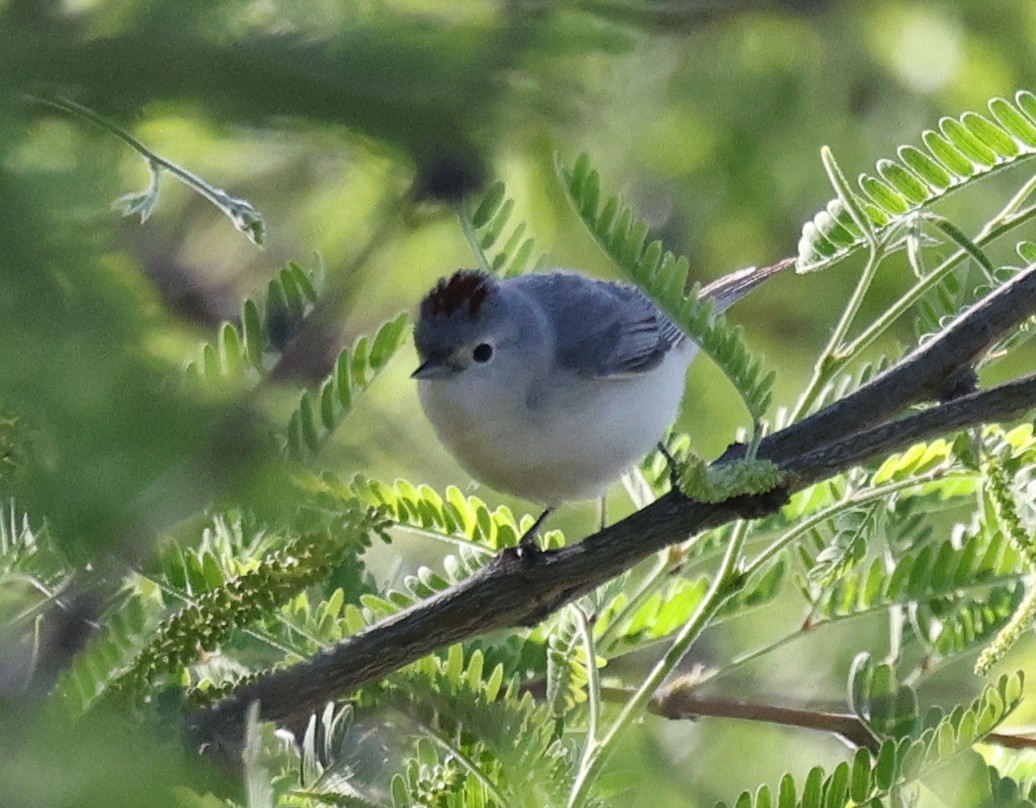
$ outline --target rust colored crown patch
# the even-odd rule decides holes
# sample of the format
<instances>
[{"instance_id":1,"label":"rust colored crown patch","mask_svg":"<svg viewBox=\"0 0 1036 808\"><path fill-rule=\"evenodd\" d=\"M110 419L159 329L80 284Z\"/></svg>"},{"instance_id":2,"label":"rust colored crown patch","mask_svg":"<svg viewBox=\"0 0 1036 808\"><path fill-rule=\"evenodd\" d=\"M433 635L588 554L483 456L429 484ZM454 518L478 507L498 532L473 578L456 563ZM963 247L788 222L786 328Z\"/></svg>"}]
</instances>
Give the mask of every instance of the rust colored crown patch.
<instances>
[{"instance_id":1,"label":"rust colored crown patch","mask_svg":"<svg viewBox=\"0 0 1036 808\"><path fill-rule=\"evenodd\" d=\"M442 278L423 300L421 306L421 317L426 317L451 314L467 304L469 316L475 317L491 289L492 280L484 273L476 270L460 270L448 279Z\"/></svg>"}]
</instances>

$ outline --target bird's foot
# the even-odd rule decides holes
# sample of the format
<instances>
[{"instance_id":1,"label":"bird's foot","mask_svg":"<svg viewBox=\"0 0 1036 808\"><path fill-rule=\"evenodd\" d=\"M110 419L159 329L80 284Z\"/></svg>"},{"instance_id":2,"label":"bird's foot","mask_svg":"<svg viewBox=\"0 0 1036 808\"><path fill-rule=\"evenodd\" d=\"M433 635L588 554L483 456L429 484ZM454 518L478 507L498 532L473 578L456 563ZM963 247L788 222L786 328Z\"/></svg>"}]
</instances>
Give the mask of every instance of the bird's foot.
<instances>
[{"instance_id":1,"label":"bird's foot","mask_svg":"<svg viewBox=\"0 0 1036 808\"><path fill-rule=\"evenodd\" d=\"M539 529L554 509L553 507L548 507L539 515L529 529L524 532L519 541L517 547L517 553L519 557L532 561L542 554L542 550L539 545L538 539Z\"/></svg>"},{"instance_id":2,"label":"bird's foot","mask_svg":"<svg viewBox=\"0 0 1036 808\"><path fill-rule=\"evenodd\" d=\"M664 458L668 466L670 485L675 490L679 490L680 486L680 468L676 459L668 449L664 442L660 441L657 444L657 449Z\"/></svg>"}]
</instances>

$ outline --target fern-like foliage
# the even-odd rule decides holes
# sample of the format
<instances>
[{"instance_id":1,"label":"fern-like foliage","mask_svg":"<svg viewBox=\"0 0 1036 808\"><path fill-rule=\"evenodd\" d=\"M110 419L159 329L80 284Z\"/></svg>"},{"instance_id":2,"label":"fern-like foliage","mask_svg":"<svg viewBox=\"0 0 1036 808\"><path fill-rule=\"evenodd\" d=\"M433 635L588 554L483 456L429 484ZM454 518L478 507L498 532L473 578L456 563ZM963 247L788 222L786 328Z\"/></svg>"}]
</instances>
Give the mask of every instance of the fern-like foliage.
<instances>
[{"instance_id":1,"label":"fern-like foliage","mask_svg":"<svg viewBox=\"0 0 1036 808\"><path fill-rule=\"evenodd\" d=\"M371 340L361 335L351 349L342 350L328 376L321 384L315 394L307 390L302 392L298 405L290 417L287 435L287 450L292 457L300 458L317 453L341 421L351 410L358 395L368 388L386 366L402 343L409 317L405 312L380 326Z\"/></svg>"},{"instance_id":2,"label":"fern-like foliage","mask_svg":"<svg viewBox=\"0 0 1036 808\"><path fill-rule=\"evenodd\" d=\"M813 563L808 572L809 579L822 586L827 586L841 578L862 561L867 552L868 540L881 526L881 522L888 509L884 502L878 501L861 506L845 509L836 517L835 534L824 549L813 559Z\"/></svg>"},{"instance_id":3,"label":"fern-like foliage","mask_svg":"<svg viewBox=\"0 0 1036 808\"><path fill-rule=\"evenodd\" d=\"M210 524L202 529L200 539L195 546L170 545L160 556L152 577L184 598L189 599L225 585L231 580L254 569L272 552L282 549L290 541L278 533L268 531L252 520L235 513L214 515Z\"/></svg>"},{"instance_id":4,"label":"fern-like foliage","mask_svg":"<svg viewBox=\"0 0 1036 808\"><path fill-rule=\"evenodd\" d=\"M299 661L349 636L363 631L381 620L444 590L471 575L480 565L470 552L461 551L460 556L445 556L442 572L422 567L413 575L405 576L401 584L375 595L370 585L360 592L347 592L339 587L322 599L304 591L294 596L281 607L278 621L266 623L265 630L287 651L284 661L289 664ZM478 639L465 644L466 650L480 652L490 668L502 663L508 671L518 672L527 678L540 678L546 674L546 626L527 632L517 632Z\"/></svg>"},{"instance_id":5,"label":"fern-like foliage","mask_svg":"<svg viewBox=\"0 0 1036 808\"><path fill-rule=\"evenodd\" d=\"M1023 567L1031 578L1036 572L1036 547L1033 543L1031 532L1023 526L1017 510L1004 462L992 455L985 465L985 482L984 491L989 502L998 533L1005 536L1018 556ZM1007 623L998 633L995 639L981 654L975 665L976 674L984 675L1004 657L1036 620L1036 590L1030 585Z\"/></svg>"},{"instance_id":6,"label":"fern-like foliage","mask_svg":"<svg viewBox=\"0 0 1036 808\"><path fill-rule=\"evenodd\" d=\"M359 600L366 592L347 592L339 587L324 597L316 597L306 591L301 591L281 606L279 615L283 618L267 628L284 646L293 650L286 655L285 660L289 664L299 661L349 636L368 624L369 620L364 620L357 606Z\"/></svg>"},{"instance_id":7,"label":"fern-like foliage","mask_svg":"<svg viewBox=\"0 0 1036 808\"><path fill-rule=\"evenodd\" d=\"M866 384L889 368L896 360L895 355L884 355L871 362L862 363L854 372L840 374L822 387L811 407L812 411L819 410L855 391ZM780 428L788 425L788 411L780 411L775 419L775 427Z\"/></svg>"},{"instance_id":8,"label":"fern-like foliage","mask_svg":"<svg viewBox=\"0 0 1036 808\"><path fill-rule=\"evenodd\" d=\"M1030 754L1018 754L1008 750L992 747L987 755L988 771L995 808L1028 808L1036 804L1036 759Z\"/></svg>"},{"instance_id":9,"label":"fern-like foliage","mask_svg":"<svg viewBox=\"0 0 1036 808\"><path fill-rule=\"evenodd\" d=\"M313 788L328 769L328 764L338 756L340 746L352 723L353 710L351 705L345 705L342 709L329 702L321 713L315 713L311 716L304 733L301 748L303 758L302 762L301 783L305 788Z\"/></svg>"},{"instance_id":10,"label":"fern-like foliage","mask_svg":"<svg viewBox=\"0 0 1036 808\"><path fill-rule=\"evenodd\" d=\"M112 693L138 697L145 687L162 674L179 670L195 661L200 650L214 650L237 630L255 623L299 591L325 575L359 544L363 545L373 527L373 518L358 508L349 519L343 514L339 530L300 537L289 542L282 549L271 552L246 572L202 594L162 622L149 641L136 657L115 679L110 688Z\"/></svg>"},{"instance_id":11,"label":"fern-like foliage","mask_svg":"<svg viewBox=\"0 0 1036 808\"><path fill-rule=\"evenodd\" d=\"M932 470L953 460L953 445L946 440L937 439L931 442L915 444L904 452L889 456L872 476L871 484L876 485L891 481L908 479Z\"/></svg>"},{"instance_id":12,"label":"fern-like foliage","mask_svg":"<svg viewBox=\"0 0 1036 808\"><path fill-rule=\"evenodd\" d=\"M1017 266L1002 266L996 268L978 282L974 282L968 285L956 274L952 273L946 275L935 287L928 296L918 303L918 314L914 327L918 343L926 341L941 332L949 322L963 314L976 303L989 295L994 289L998 288L1017 276L1022 268Z\"/></svg>"},{"instance_id":13,"label":"fern-like foliage","mask_svg":"<svg viewBox=\"0 0 1036 808\"><path fill-rule=\"evenodd\" d=\"M465 657L460 646L452 646L444 658L432 655L394 674L377 687L378 702L389 704L415 721L415 735L433 740L422 749L420 764L393 778L393 805L435 805L538 806L563 804L573 779L575 764L567 746L555 735L555 723L547 706L537 704L529 692L522 693L517 677L506 681L502 665L486 672L482 655L478 650Z\"/></svg>"},{"instance_id":14,"label":"fern-like foliage","mask_svg":"<svg viewBox=\"0 0 1036 808\"><path fill-rule=\"evenodd\" d=\"M47 618L53 616L55 601L75 572L73 565L60 549L46 524L34 524L28 513L21 511L12 500L5 506L0 506L0 647L4 648L3 677L8 688L17 687L17 682L31 682L37 661L41 632L47 629Z\"/></svg>"},{"instance_id":15,"label":"fern-like foliage","mask_svg":"<svg viewBox=\"0 0 1036 808\"><path fill-rule=\"evenodd\" d=\"M546 654L546 702L555 717L564 717L587 700L587 686L590 676L586 645L582 639L582 631L589 631L586 618L578 604L570 604L550 626ZM595 655L592 665L604 667L606 660Z\"/></svg>"},{"instance_id":16,"label":"fern-like foliage","mask_svg":"<svg viewBox=\"0 0 1036 808\"><path fill-rule=\"evenodd\" d=\"M233 382L255 382L264 377L304 320L313 310L320 296L318 279L294 263L289 263L270 280L262 297L247 298L243 303L240 324L225 321L220 327L217 342L203 344L201 360L189 363L186 371L189 378ZM352 408L358 396L370 386L402 344L409 318L405 312L380 326L372 338L360 336L352 347L341 351L328 375L315 391L304 390L288 422L286 448L291 458L302 459L316 454Z\"/></svg>"},{"instance_id":17,"label":"fern-like foliage","mask_svg":"<svg viewBox=\"0 0 1036 808\"><path fill-rule=\"evenodd\" d=\"M880 558L842 576L825 588L803 585L803 590L811 601L813 620L832 620L884 609L894 605L911 606L911 626L922 645L932 653L943 656L960 652L988 639L1009 616L1017 605L1021 590L1015 571L1018 559L1009 542L1000 533L980 530L971 534L944 540L898 556L890 567ZM803 547L802 551L811 567L815 562Z\"/></svg>"},{"instance_id":18,"label":"fern-like foliage","mask_svg":"<svg viewBox=\"0 0 1036 808\"><path fill-rule=\"evenodd\" d=\"M828 775L819 767L813 767L799 786L792 774L786 774L775 791L764 784L755 793L745 792L733 803L733 808L846 808L863 805L880 806L895 793L900 802L911 786L957 755L964 753L997 727L1020 702L1024 680L1020 673L1005 675L988 687L967 707L959 706L947 715L936 708L919 718L914 714L898 724L899 733L891 736L876 731L874 749L858 748L850 761L843 761ZM872 666L867 659L854 670L857 699L873 698L874 689L885 686L875 678L886 677L885 666ZM900 695L892 704L893 709L909 709L917 703ZM1007 788L990 779L989 784L1007 792ZM727 808L727 803L720 802L716 808ZM882 689L878 697L883 698L886 692Z\"/></svg>"},{"instance_id":19,"label":"fern-like foliage","mask_svg":"<svg viewBox=\"0 0 1036 808\"><path fill-rule=\"evenodd\" d=\"M79 717L90 709L110 686L117 673L131 664L161 624L164 608L164 602L154 588L144 585L143 590L150 590L149 594L138 592L130 594L106 614L103 621L103 630L95 634L82 652L75 657L69 668L62 673L55 687L55 695L70 717Z\"/></svg>"},{"instance_id":20,"label":"fern-like foliage","mask_svg":"<svg viewBox=\"0 0 1036 808\"><path fill-rule=\"evenodd\" d=\"M446 555L443 560L443 572L438 572L426 566L419 567L415 574L404 576L401 588L388 588L381 594L376 595L372 594L361 596L361 602L367 614L363 615L363 626L394 614L419 602L444 591L469 577L486 563L488 559L485 555L473 552L468 548L462 547L457 555ZM352 619L347 612L346 619Z\"/></svg>"},{"instance_id":21,"label":"fern-like foliage","mask_svg":"<svg viewBox=\"0 0 1036 808\"><path fill-rule=\"evenodd\" d=\"M21 598L14 597L12 590L20 583L35 591L34 599L53 591L72 573L71 564L59 550L45 526L34 526L27 512L20 511L12 500L5 506L0 506L0 592L5 593L0 598L0 606L11 606Z\"/></svg>"},{"instance_id":22,"label":"fern-like foliage","mask_svg":"<svg viewBox=\"0 0 1036 808\"><path fill-rule=\"evenodd\" d=\"M522 526L508 507L502 505L491 510L479 497L465 496L456 486L449 486L443 495L426 485L415 486L407 480L398 480L390 485L358 474L349 485L326 473L321 479L329 491L346 500L353 498L377 510L386 519L399 526L412 529L453 543L466 542L489 551L495 551L516 544L528 519L522 519Z\"/></svg>"},{"instance_id":23,"label":"fern-like foliage","mask_svg":"<svg viewBox=\"0 0 1036 808\"><path fill-rule=\"evenodd\" d=\"M319 296L316 279L295 263L289 263L268 282L264 295L246 299L242 305L240 324L226 322L221 325L216 343L205 343L202 348L200 361L192 361L187 367L188 377L210 381L251 379L258 380L270 369L273 358L286 346L302 321L312 310Z\"/></svg>"},{"instance_id":24,"label":"fern-like foliage","mask_svg":"<svg viewBox=\"0 0 1036 808\"><path fill-rule=\"evenodd\" d=\"M1025 573L1018 548L1020 533L1011 540L991 515L996 509L985 508L986 518L955 526L948 538L933 528L925 516L936 510L969 507L982 490L982 474L970 451L971 438L964 434L952 441L941 439L916 444L904 452L888 458L870 474L861 469L844 478L797 494L784 510L784 518L795 520L815 513L814 522L797 548L805 573L796 580L811 607L807 626L903 606L911 633L927 658L946 658L969 652L1003 632L1013 632L1028 619L1031 609L1023 582ZM984 443L996 445L1006 471L1024 482L1036 453L1032 425L1024 425L1007 432L996 426L984 429ZM871 488L887 486L896 493L875 498L869 497ZM1011 494L1009 502L1023 502L1029 497ZM1027 483L1020 481L1018 491L1027 491Z\"/></svg>"},{"instance_id":25,"label":"fern-like foliage","mask_svg":"<svg viewBox=\"0 0 1036 808\"><path fill-rule=\"evenodd\" d=\"M991 808L1036 808L1036 783L1021 784L1015 779L1003 775L995 767L989 766L988 771L990 784Z\"/></svg>"},{"instance_id":26,"label":"fern-like foliage","mask_svg":"<svg viewBox=\"0 0 1036 808\"><path fill-rule=\"evenodd\" d=\"M910 686L899 681L894 667L888 663L876 664L868 653L860 653L853 662L849 677L850 707L854 714L872 730L878 740L912 738L920 738L932 730L945 731L939 728L949 718L955 726L957 748L966 748L988 734L1011 713L1020 702L1024 688L1023 672L1002 675L993 683L986 686L970 706L960 705L948 714L936 707L920 713L916 694ZM963 717L970 712L971 720Z\"/></svg>"},{"instance_id":27,"label":"fern-like foliage","mask_svg":"<svg viewBox=\"0 0 1036 808\"><path fill-rule=\"evenodd\" d=\"M892 664L875 662L868 652L857 654L851 665L848 680L848 703L851 711L874 735L876 739L901 738L916 733L920 714L916 690L900 681L896 669Z\"/></svg>"},{"instance_id":28,"label":"fern-like foliage","mask_svg":"<svg viewBox=\"0 0 1036 808\"><path fill-rule=\"evenodd\" d=\"M982 274L978 280L966 283L955 273L946 274L930 293L918 303L918 315L915 322L915 332L919 343L926 341L941 332L948 323L962 315L992 292L1013 279L1027 266L1034 262L1026 257L1032 255L1029 247L1036 247L1029 242L1020 242L1017 246L1017 252L1024 262L1020 265L1006 265L996 267ZM1033 322L1026 321L1006 335L981 358L977 367L993 362L1032 336Z\"/></svg>"},{"instance_id":29,"label":"fern-like foliage","mask_svg":"<svg viewBox=\"0 0 1036 808\"><path fill-rule=\"evenodd\" d=\"M708 591L708 580L704 575L691 578L667 576L660 580L657 588L634 601L625 591L620 591L601 608L594 622L594 635L600 651L609 656L647 647L661 641L675 633L690 620ZM765 572L758 576L726 601L714 618L714 624L740 616L771 601L777 597L786 578L788 565L783 555Z\"/></svg>"},{"instance_id":30,"label":"fern-like foliage","mask_svg":"<svg viewBox=\"0 0 1036 808\"><path fill-rule=\"evenodd\" d=\"M325 806L337 806L343 808L385 808L378 789L357 773L356 769L363 767L362 756L372 752L365 733L355 726L353 706L328 704L321 713L312 715L300 743L300 788L293 788L281 804L305 808Z\"/></svg>"},{"instance_id":31,"label":"fern-like foliage","mask_svg":"<svg viewBox=\"0 0 1036 808\"><path fill-rule=\"evenodd\" d=\"M248 636L246 643L264 646L266 655L282 653L286 662L296 662L349 634L343 615L347 602L355 608L362 594L376 590L361 557L382 527L380 521L373 521L369 534L354 533L344 548L344 555L328 567L318 585L301 590L245 628ZM167 600L181 604L191 604L213 592L233 588L239 579L260 569L277 553L292 552L297 542L281 533L269 530L250 519L216 517L212 527L203 531L198 547L171 546L161 557L158 569L151 572L151 578ZM228 683L247 673L248 669L233 662L233 653L223 648L219 654L200 654L190 670L197 681L191 697L211 697ZM313 521L317 526L304 535L340 535L337 516ZM336 505L335 514L344 506ZM355 501L350 512L355 514Z\"/></svg>"},{"instance_id":32,"label":"fern-like foliage","mask_svg":"<svg viewBox=\"0 0 1036 808\"><path fill-rule=\"evenodd\" d=\"M510 277L543 267L547 262L547 253L540 253L535 259L535 240L527 234L528 228L524 221L512 223L515 201L507 195L506 185L501 181L496 181L486 190L470 215L465 211L461 212L462 226L467 234L472 248L484 269L494 274Z\"/></svg>"},{"instance_id":33,"label":"fern-like foliage","mask_svg":"<svg viewBox=\"0 0 1036 808\"><path fill-rule=\"evenodd\" d=\"M1025 90L1017 92L1013 103L1000 97L989 101L989 116L967 111L958 118L942 118L938 131L928 130L922 134L924 149L906 145L899 147L897 160L884 159L878 162L875 175L862 174L858 179L859 193L853 192L855 205L867 218L866 225L879 234L904 224L908 218L972 180L1029 158L1036 153L1036 96ZM834 199L804 227L799 244L798 270L804 272L826 268L864 246L868 238L839 199Z\"/></svg>"},{"instance_id":34,"label":"fern-like foliage","mask_svg":"<svg viewBox=\"0 0 1036 808\"><path fill-rule=\"evenodd\" d=\"M173 626L186 627L191 619L201 623L199 611L190 607L214 601L241 586L241 580L260 571L280 554L293 552L293 543L282 536L270 533L238 515L217 515L201 533L201 540L193 547L170 543L157 559L153 569L135 574L126 581L123 595L103 617L103 629L95 634L87 646L58 681L56 691L73 716L87 711L119 678L149 655L154 658L162 653L155 644L159 632L166 632ZM201 687L212 688L213 666L219 665L219 656L206 663L207 653L187 652L188 640L184 644L181 662L196 664ZM154 675L173 670L181 664L171 655L164 666L155 663ZM243 668L231 669L224 665L218 680L222 682L229 676L241 676ZM143 688L148 678L138 684ZM232 609L229 618L235 619Z\"/></svg>"},{"instance_id":35,"label":"fern-like foliage","mask_svg":"<svg viewBox=\"0 0 1036 808\"><path fill-rule=\"evenodd\" d=\"M713 315L711 301L699 299L699 285L688 288L689 261L665 250L660 240L645 245L650 227L616 194L601 201L601 179L585 154L579 156L571 168L559 165L558 169L570 197L584 223L603 250L665 313L713 359L738 391L755 423L760 421L769 405L774 374L765 372L761 362L750 355L738 328L730 328L723 317Z\"/></svg>"}]
</instances>

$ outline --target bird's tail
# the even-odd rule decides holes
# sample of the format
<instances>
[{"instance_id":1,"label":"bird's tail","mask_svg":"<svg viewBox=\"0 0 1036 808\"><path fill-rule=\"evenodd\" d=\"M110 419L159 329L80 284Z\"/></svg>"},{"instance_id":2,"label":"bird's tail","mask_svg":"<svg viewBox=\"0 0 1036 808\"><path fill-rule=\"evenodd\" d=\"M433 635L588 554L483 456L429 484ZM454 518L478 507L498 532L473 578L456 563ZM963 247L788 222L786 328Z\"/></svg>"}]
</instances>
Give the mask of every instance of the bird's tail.
<instances>
[{"instance_id":1,"label":"bird's tail","mask_svg":"<svg viewBox=\"0 0 1036 808\"><path fill-rule=\"evenodd\" d=\"M796 258L786 258L774 264L763 267L750 267L732 272L717 279L700 289L699 299L715 298L714 312L720 313L739 300L764 281L795 263Z\"/></svg>"}]
</instances>

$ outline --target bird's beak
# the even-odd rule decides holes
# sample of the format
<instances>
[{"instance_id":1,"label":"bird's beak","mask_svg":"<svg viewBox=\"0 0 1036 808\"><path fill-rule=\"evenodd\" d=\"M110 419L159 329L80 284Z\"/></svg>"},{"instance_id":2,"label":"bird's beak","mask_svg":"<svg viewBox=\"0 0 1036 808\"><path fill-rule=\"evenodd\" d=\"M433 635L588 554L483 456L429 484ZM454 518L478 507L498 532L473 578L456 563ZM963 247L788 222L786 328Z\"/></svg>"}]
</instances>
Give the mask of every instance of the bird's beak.
<instances>
[{"instance_id":1,"label":"bird's beak","mask_svg":"<svg viewBox=\"0 0 1036 808\"><path fill-rule=\"evenodd\" d=\"M411 373L411 378L423 380L442 378L452 373L455 369L448 361L434 357L427 360Z\"/></svg>"}]
</instances>

